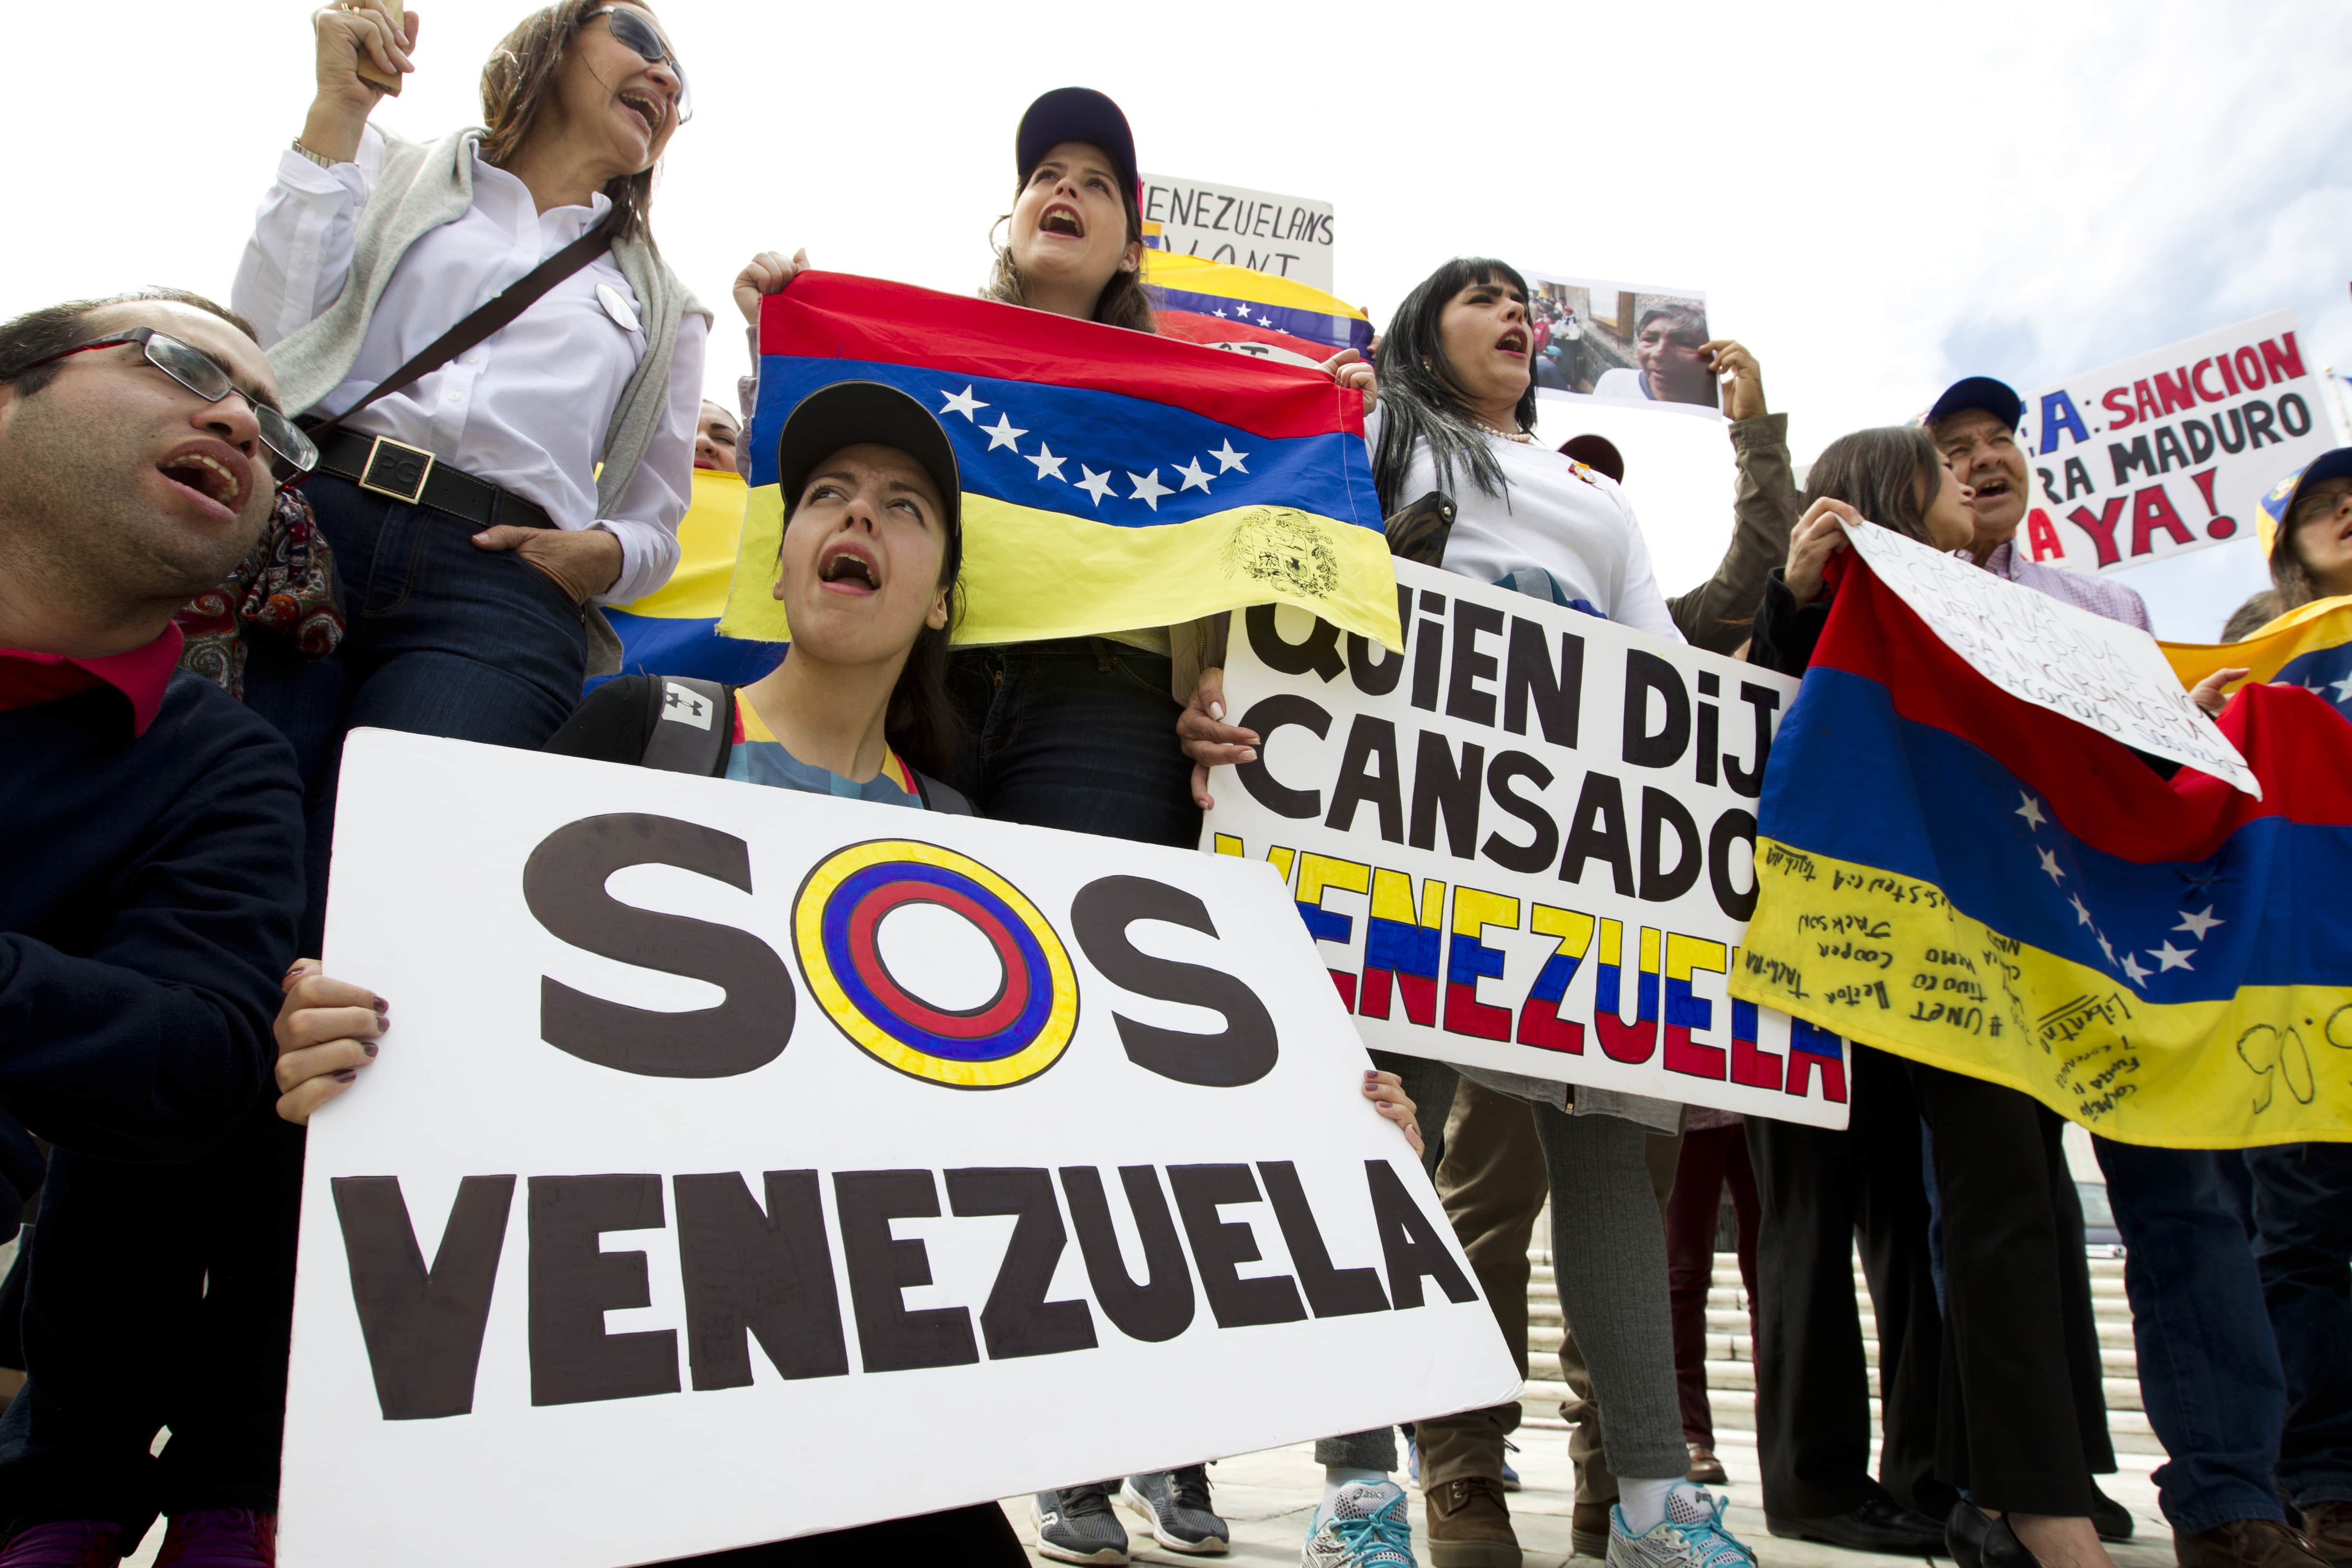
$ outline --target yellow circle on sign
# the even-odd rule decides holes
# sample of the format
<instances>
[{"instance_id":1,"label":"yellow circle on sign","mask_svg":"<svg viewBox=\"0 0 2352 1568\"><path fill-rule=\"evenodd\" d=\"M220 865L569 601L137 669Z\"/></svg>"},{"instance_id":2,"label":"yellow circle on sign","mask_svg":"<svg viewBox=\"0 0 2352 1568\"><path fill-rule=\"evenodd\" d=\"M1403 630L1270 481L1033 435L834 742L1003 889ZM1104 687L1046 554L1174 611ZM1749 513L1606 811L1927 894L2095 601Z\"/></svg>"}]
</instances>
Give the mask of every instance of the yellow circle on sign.
<instances>
[{"instance_id":1,"label":"yellow circle on sign","mask_svg":"<svg viewBox=\"0 0 2352 1568\"><path fill-rule=\"evenodd\" d=\"M957 851L917 840L874 840L838 850L812 870L796 897L793 916L794 942L806 984L819 1005L853 1042L891 1068L944 1086L965 1089L1003 1089L1035 1077L1056 1061L1075 1034L1078 1010L1076 974L1060 938L1030 900L994 870ZM926 1002L889 973L877 939L881 921L894 910L919 904L942 909L963 920L989 941L1003 970L997 994L976 1007L947 1010Z\"/></svg>"}]
</instances>

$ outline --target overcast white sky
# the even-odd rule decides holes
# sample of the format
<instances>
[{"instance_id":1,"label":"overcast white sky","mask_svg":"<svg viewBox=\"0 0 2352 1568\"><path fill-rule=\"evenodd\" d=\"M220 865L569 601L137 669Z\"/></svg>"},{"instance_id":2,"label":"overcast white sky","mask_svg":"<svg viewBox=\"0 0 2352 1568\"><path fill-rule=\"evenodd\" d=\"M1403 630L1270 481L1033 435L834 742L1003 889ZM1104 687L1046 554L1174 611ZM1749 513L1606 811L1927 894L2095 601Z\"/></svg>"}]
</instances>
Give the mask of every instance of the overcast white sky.
<instances>
[{"instance_id":1,"label":"overcast white sky","mask_svg":"<svg viewBox=\"0 0 2352 1568\"><path fill-rule=\"evenodd\" d=\"M655 232L678 273L731 321L727 284L754 249L805 245L820 265L963 291L985 272L988 227L1009 203L1013 123L1035 92L1076 81L1120 100L1151 170L1327 199L1338 207L1338 290L1381 319L1415 280L1450 253L1491 253L1558 273L1703 285L1716 329L1752 347L1801 461L1845 429L1909 418L1956 374L1986 372L2027 387L2282 306L2298 311L2308 361L2352 367L2352 8L2334 0L2257 5L835 5L656 0L694 80L698 117L675 138L656 205ZM0 314L155 280L225 295L253 209L311 95L309 7L299 0L18 2L11 6L11 240L0 262ZM1628 475L1670 592L1706 574L1726 526L1728 460L1663 437L1662 455ZM392 130L425 136L476 119L478 65L524 4L426 2L417 77L378 117ZM2208 635L2261 575L2245 543L2133 573L2171 635ZM744 361L740 331L720 335L708 388L725 397ZM1595 424L1547 412L1548 435Z\"/></svg>"}]
</instances>

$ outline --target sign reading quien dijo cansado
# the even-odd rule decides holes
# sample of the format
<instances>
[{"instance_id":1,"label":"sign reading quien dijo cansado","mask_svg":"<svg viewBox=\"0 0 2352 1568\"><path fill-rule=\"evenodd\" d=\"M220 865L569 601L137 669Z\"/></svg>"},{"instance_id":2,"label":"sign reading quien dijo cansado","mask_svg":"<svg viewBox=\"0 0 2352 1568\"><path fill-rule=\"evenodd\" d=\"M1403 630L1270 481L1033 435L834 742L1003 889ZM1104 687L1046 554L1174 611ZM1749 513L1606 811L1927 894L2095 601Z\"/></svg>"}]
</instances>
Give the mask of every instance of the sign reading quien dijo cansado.
<instances>
[{"instance_id":1,"label":"sign reading quien dijo cansado","mask_svg":"<svg viewBox=\"0 0 2352 1568\"><path fill-rule=\"evenodd\" d=\"M1846 1122L1844 1045L1835 1035L1727 995L1727 977L1755 900L1754 815L1777 719L1795 695L1797 681L1460 576L1400 561L1395 567L1406 642L1402 655L1291 610L1265 607L1236 615L1224 669L1226 713L1262 737L1257 762L1217 773L1202 847L1275 864L1368 1047L1830 1127ZM1852 942L1867 935L1823 931L1823 942Z\"/></svg>"},{"instance_id":2,"label":"sign reading quien dijo cansado","mask_svg":"<svg viewBox=\"0 0 2352 1568\"><path fill-rule=\"evenodd\" d=\"M483 1564L596 1568L670 1558L1257 1448L1511 1398L1520 1381L1415 1158L1358 1091L1366 1059L1280 889L1264 868L1150 847L427 738L363 731L344 759L326 965L394 1000L396 1025L363 1080L310 1127L289 1401L279 1550L288 1568ZM1108 1388L1140 1391L1150 1420L1099 1419Z\"/></svg>"},{"instance_id":3,"label":"sign reading quien dijo cansado","mask_svg":"<svg viewBox=\"0 0 2352 1568\"><path fill-rule=\"evenodd\" d=\"M2320 379L2306 366L2292 311L2278 311L2069 379L2027 395L2019 441L2035 475L2033 500L2018 541L2035 561L2091 573L2117 569L2255 534L2259 500L2279 479L2331 447Z\"/></svg>"}]
</instances>

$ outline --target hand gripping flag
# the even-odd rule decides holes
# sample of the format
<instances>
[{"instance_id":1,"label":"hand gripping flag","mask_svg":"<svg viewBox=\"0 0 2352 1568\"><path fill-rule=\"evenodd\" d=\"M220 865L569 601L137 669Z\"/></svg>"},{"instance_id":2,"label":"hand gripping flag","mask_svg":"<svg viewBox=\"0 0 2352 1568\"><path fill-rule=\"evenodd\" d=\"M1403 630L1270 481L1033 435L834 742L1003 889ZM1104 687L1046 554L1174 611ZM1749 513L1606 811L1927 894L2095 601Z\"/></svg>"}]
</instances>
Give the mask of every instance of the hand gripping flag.
<instances>
[{"instance_id":1,"label":"hand gripping flag","mask_svg":"<svg viewBox=\"0 0 2352 1568\"><path fill-rule=\"evenodd\" d=\"M2283 683L2309 690L2347 718L2352 720L2352 596L2338 596L2311 603L2276 618L2241 642L2217 645L2162 644L2163 650L2185 686L2192 686L2215 670L2229 668L2248 668L2247 683Z\"/></svg>"},{"instance_id":2,"label":"hand gripping flag","mask_svg":"<svg viewBox=\"0 0 2352 1568\"><path fill-rule=\"evenodd\" d=\"M2260 800L2192 770L2167 780L2118 742L1997 689L1941 643L1895 595L1857 563L1844 572L1825 631L1770 755L1755 846L1759 900L1731 991L1893 1053L2021 1089L2104 1136L2148 1145L2226 1148L2352 1136L2352 731L2308 692L2256 685L2235 697L2220 723L2263 785Z\"/></svg>"},{"instance_id":3,"label":"hand gripping flag","mask_svg":"<svg viewBox=\"0 0 2352 1568\"><path fill-rule=\"evenodd\" d=\"M665 586L628 605L608 607L605 614L623 645L621 673L688 676L742 685L767 674L782 656L780 647L724 637L717 630L736 563L743 525L747 493L744 480L734 473L698 469L692 471L689 506L677 530L681 557Z\"/></svg>"},{"instance_id":4,"label":"hand gripping flag","mask_svg":"<svg viewBox=\"0 0 2352 1568\"><path fill-rule=\"evenodd\" d=\"M1264 363L1178 341L864 278L806 272L763 303L751 489L740 561L719 630L727 636L780 642L788 637L771 589L783 513L773 449L785 416L807 393L837 381L867 378L904 389L937 414L954 446L964 486L965 605L958 642L1001 643L1157 627L1259 603L1287 603L1393 648L1402 645L1392 574L1363 438L1360 396L1319 372Z\"/></svg>"}]
</instances>

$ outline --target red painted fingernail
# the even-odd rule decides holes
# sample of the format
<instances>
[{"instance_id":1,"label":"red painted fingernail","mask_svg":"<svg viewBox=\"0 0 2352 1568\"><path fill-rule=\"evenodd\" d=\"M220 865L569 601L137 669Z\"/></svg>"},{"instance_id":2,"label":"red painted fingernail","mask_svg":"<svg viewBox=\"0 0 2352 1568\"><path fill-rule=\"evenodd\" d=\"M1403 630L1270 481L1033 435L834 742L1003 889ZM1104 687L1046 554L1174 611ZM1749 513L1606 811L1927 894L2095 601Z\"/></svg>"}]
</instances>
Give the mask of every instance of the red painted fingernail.
<instances>
[{"instance_id":1,"label":"red painted fingernail","mask_svg":"<svg viewBox=\"0 0 2352 1568\"><path fill-rule=\"evenodd\" d=\"M355 1081L357 1075L357 1068L346 1068L332 1075L337 1081L348 1083Z\"/></svg>"},{"instance_id":2,"label":"red painted fingernail","mask_svg":"<svg viewBox=\"0 0 2352 1568\"><path fill-rule=\"evenodd\" d=\"M376 1058L379 1053L380 1047L375 1042L362 1042L362 1047L365 1055L371 1058Z\"/></svg>"}]
</instances>

